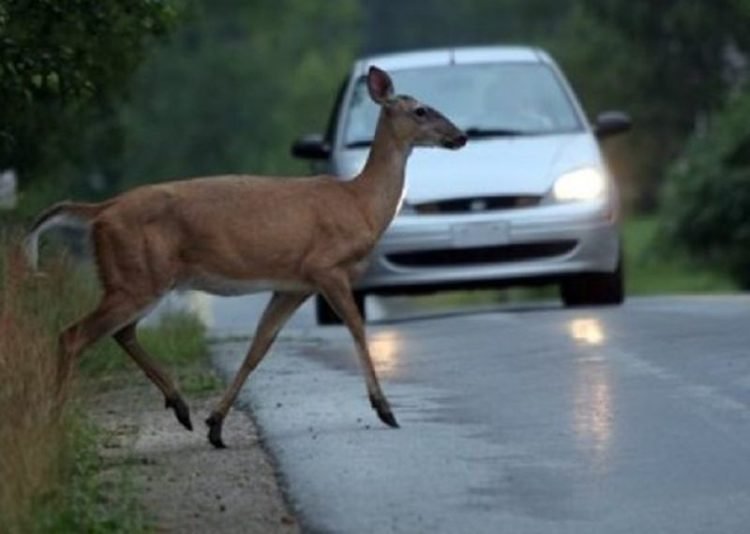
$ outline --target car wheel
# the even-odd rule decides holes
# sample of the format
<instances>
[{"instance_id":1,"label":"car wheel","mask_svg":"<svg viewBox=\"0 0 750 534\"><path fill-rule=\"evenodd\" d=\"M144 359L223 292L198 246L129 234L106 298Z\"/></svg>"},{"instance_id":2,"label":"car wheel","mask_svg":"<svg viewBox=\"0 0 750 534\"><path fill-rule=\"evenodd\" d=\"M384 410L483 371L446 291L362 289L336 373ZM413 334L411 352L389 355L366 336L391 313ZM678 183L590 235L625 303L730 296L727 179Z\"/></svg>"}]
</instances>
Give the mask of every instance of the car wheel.
<instances>
[{"instance_id":1,"label":"car wheel","mask_svg":"<svg viewBox=\"0 0 750 534\"><path fill-rule=\"evenodd\" d=\"M570 307L593 305L621 305L624 300L624 276L621 258L615 271L610 273L590 273L578 275L562 282L560 286L560 292L562 300L565 306Z\"/></svg>"},{"instance_id":2,"label":"car wheel","mask_svg":"<svg viewBox=\"0 0 750 534\"><path fill-rule=\"evenodd\" d=\"M315 299L316 316L317 324L322 326L343 324L343 322L324 297L317 295ZM354 292L353 296L358 309L363 320L366 320L365 305L365 294L361 292Z\"/></svg>"}]
</instances>

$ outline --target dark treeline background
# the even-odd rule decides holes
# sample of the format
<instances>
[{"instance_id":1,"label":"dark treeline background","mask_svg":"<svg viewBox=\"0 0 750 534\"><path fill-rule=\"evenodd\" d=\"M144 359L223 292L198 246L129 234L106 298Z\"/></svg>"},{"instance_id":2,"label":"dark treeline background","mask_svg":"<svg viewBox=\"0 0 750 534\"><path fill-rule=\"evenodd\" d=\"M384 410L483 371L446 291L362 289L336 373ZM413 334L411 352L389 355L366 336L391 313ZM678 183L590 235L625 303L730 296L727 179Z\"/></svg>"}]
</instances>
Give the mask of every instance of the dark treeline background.
<instances>
[{"instance_id":1,"label":"dark treeline background","mask_svg":"<svg viewBox=\"0 0 750 534\"><path fill-rule=\"evenodd\" d=\"M306 172L305 165L290 159L288 147L295 135L323 128L335 90L355 57L365 54L438 46L510 43L531 44L546 48L562 65L591 117L612 107L630 112L636 125L631 135L606 143L606 152L623 190L630 211L664 210L667 226L675 229L730 212L738 215L720 223L742 227L740 239L750 240L749 205L726 207L726 198L750 181L750 106L744 104L750 44L750 0L660 0L393 0L212 0L0 0L0 169L16 168L23 190L21 210L31 211L62 197L99 198L138 184L189 176L235 172L282 174ZM716 171L712 176L735 176L728 193L706 177L706 166ZM707 208L704 200L712 195L717 204Z\"/></svg>"}]
</instances>

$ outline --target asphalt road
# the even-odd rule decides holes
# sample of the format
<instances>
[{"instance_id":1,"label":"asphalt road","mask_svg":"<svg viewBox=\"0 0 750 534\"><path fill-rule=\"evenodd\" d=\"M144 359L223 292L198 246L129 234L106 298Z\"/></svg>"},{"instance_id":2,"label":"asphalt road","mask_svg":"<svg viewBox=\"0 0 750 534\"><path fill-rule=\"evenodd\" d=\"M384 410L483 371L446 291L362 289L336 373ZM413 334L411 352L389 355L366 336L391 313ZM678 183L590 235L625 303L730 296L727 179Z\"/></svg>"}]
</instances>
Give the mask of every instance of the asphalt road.
<instances>
[{"instance_id":1,"label":"asphalt road","mask_svg":"<svg viewBox=\"0 0 750 534\"><path fill-rule=\"evenodd\" d=\"M714 297L631 299L623 308L564 310L555 305L428 316L393 303L384 311L375 300L372 312L379 319L369 326L369 338L381 379L402 429L385 428L370 409L349 336L342 327L314 328L310 307L302 309L243 391L242 405L251 406L278 465L301 523L309 532L584 533L743 533L750 529L750 297ZM213 318L216 333L245 333L257 318L260 298L204 302L202 308ZM236 367L244 354L247 341L218 344L217 364L227 373Z\"/></svg>"}]
</instances>

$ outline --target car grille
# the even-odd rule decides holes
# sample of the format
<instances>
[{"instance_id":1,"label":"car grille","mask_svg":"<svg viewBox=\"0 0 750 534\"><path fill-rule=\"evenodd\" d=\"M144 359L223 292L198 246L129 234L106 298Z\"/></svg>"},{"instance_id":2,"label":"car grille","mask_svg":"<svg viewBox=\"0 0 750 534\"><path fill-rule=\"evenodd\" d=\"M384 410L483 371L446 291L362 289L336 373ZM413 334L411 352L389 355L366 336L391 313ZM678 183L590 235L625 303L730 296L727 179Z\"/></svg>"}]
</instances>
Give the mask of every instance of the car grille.
<instances>
[{"instance_id":1,"label":"car grille","mask_svg":"<svg viewBox=\"0 0 750 534\"><path fill-rule=\"evenodd\" d=\"M517 262L527 260L549 258L566 254L572 251L578 243L574 239L526 244L518 244L460 249L445 249L410 252L396 253L386 255L387 260L393 264L408 267L433 267L454 266Z\"/></svg>"},{"instance_id":2,"label":"car grille","mask_svg":"<svg viewBox=\"0 0 750 534\"><path fill-rule=\"evenodd\" d=\"M454 199L423 203L413 205L416 212L420 214L444 214L468 212L476 212L506 210L529 207L538 205L542 196L534 195L517 195L509 196L491 196Z\"/></svg>"}]
</instances>

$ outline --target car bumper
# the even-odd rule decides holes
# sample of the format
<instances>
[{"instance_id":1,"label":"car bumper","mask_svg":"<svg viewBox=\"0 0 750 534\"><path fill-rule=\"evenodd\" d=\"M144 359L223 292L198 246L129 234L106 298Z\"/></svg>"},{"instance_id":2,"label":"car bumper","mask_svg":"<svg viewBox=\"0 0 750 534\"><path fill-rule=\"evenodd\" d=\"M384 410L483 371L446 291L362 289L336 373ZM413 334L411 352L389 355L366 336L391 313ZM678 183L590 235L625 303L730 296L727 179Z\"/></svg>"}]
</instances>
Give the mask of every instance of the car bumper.
<instances>
[{"instance_id":1,"label":"car bumper","mask_svg":"<svg viewBox=\"0 0 750 534\"><path fill-rule=\"evenodd\" d=\"M371 256L366 272L356 285L357 289L378 293L394 293L426 291L446 288L498 287L505 285L552 282L574 274L586 272L611 272L616 269L620 250L619 228L614 210L608 202L587 203L543 206L507 211L449 215L404 215L397 217L384 235Z\"/></svg>"}]
</instances>

